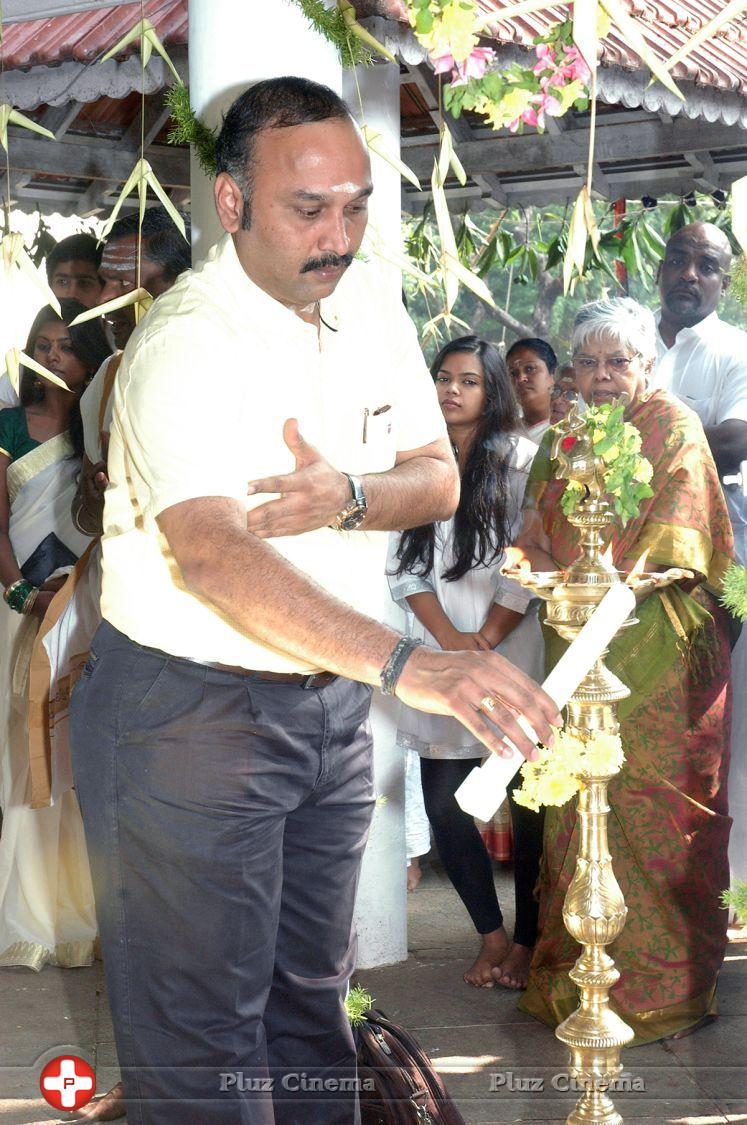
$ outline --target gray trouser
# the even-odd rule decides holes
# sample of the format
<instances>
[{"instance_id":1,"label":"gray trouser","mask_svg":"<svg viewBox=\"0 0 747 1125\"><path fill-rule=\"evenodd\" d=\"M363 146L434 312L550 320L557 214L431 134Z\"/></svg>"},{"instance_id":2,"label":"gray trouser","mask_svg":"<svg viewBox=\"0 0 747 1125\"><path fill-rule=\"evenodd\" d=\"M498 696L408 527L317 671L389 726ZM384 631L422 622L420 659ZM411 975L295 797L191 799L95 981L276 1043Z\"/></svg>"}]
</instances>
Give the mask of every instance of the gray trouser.
<instances>
[{"instance_id":1,"label":"gray trouser","mask_svg":"<svg viewBox=\"0 0 747 1125\"><path fill-rule=\"evenodd\" d=\"M355 957L352 917L358 872L373 806L368 686L339 678L321 689L266 681L181 660L135 644L104 621L71 704L74 771L93 873L106 976L131 1125L270 1125L347 1125L357 1120L354 1044L342 1004Z\"/></svg>"}]
</instances>

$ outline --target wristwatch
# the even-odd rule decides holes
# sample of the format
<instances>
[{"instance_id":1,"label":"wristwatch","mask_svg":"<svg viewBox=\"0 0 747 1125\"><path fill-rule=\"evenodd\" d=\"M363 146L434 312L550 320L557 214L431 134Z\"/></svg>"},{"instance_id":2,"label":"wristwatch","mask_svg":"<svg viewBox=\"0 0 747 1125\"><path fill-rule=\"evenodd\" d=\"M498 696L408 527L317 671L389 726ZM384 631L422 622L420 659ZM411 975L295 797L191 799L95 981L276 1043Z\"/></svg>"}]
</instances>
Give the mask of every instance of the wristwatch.
<instances>
[{"instance_id":1,"label":"wristwatch","mask_svg":"<svg viewBox=\"0 0 747 1125\"><path fill-rule=\"evenodd\" d=\"M367 502L360 478L344 473L350 485L351 491L351 499L338 515L330 526L334 529L344 531L351 531L359 527L365 517L367 510Z\"/></svg>"}]
</instances>

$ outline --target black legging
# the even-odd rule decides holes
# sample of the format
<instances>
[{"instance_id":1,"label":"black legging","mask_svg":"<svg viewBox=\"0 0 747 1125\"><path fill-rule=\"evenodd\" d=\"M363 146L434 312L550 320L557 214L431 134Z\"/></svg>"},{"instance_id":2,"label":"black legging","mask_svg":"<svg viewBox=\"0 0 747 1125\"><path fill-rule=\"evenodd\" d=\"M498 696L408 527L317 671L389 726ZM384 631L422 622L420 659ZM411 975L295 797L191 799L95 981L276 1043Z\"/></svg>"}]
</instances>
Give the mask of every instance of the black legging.
<instances>
[{"instance_id":1,"label":"black legging","mask_svg":"<svg viewBox=\"0 0 747 1125\"><path fill-rule=\"evenodd\" d=\"M487 934L503 925L503 917L496 895L491 861L473 818L461 810L454 797L454 792L478 763L478 759L437 759L421 758L421 777L425 807L440 857L449 879L462 900L478 933ZM518 775L509 786L509 805L513 828L516 917L513 940L518 944L533 946L537 934L538 906L533 893L538 876L542 847L544 812L536 813L516 804L511 797L512 790L521 783Z\"/></svg>"}]
</instances>

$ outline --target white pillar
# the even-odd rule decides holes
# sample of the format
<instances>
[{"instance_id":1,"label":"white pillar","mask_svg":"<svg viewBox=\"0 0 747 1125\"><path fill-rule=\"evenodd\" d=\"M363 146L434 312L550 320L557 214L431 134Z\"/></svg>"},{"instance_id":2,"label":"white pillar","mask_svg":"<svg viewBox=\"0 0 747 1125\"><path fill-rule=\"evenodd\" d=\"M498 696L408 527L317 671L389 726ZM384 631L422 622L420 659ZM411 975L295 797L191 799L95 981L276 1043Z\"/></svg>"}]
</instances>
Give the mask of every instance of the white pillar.
<instances>
[{"instance_id":1,"label":"white pillar","mask_svg":"<svg viewBox=\"0 0 747 1125\"><path fill-rule=\"evenodd\" d=\"M401 132L400 111L400 85L399 66L391 63L378 63L372 67L343 72L343 96L361 125L367 125L372 131L381 135L381 142L392 156L399 157ZM374 189L369 208L369 224L378 234L386 245L401 249L402 237L401 176L386 160L371 153ZM382 262L382 267L397 295L401 295L402 281L400 269Z\"/></svg>"},{"instance_id":2,"label":"white pillar","mask_svg":"<svg viewBox=\"0 0 747 1125\"><path fill-rule=\"evenodd\" d=\"M380 801L375 811L369 843L364 856L356 910L356 923L359 940L358 965L365 968L394 963L407 958L407 909L404 807L404 752L395 745L398 704L376 693L371 714L374 741L375 788ZM387 150L398 157L400 149L400 94L399 67L393 64L377 64L370 68L358 68L356 75L346 71L343 76L343 96L359 121L380 134ZM401 242L401 176L386 161L373 154L372 165L374 188L370 206L370 222L386 244L399 247ZM386 620L396 628L403 629L404 617L391 601L387 587L383 587ZM401 293L401 274L397 268L379 263L398 300Z\"/></svg>"},{"instance_id":3,"label":"white pillar","mask_svg":"<svg viewBox=\"0 0 747 1125\"><path fill-rule=\"evenodd\" d=\"M286 74L298 74L321 82L342 93L358 117L359 100L351 74L344 77L335 49L311 30L298 7L285 0L189 0L189 59L190 101L196 113L213 129L236 96L255 80ZM406 928L406 866L404 836L404 755L394 747L396 708L379 697L373 708L376 792L386 799L377 807L370 841L364 860L356 912L359 935L359 965L367 967L400 961L407 957ZM366 123L384 135L388 150L399 153L399 67L386 64L358 71ZM372 220L385 241L398 245L401 238L400 176L383 161L374 157L374 195L371 206ZM212 184L191 157L193 251L197 261L221 235L213 203ZM387 266L385 273L397 294L401 291L400 271ZM390 600L382 577L382 603Z\"/></svg>"},{"instance_id":4,"label":"white pillar","mask_svg":"<svg viewBox=\"0 0 747 1125\"><path fill-rule=\"evenodd\" d=\"M223 114L238 95L256 80L284 75L297 75L321 82L341 93L342 70L336 49L312 30L298 6L286 0L189 0L189 80L191 104L198 116L212 128L219 127ZM191 204L194 260L199 260L222 233L214 208L211 181L202 172L193 154L191 160Z\"/></svg>"}]
</instances>

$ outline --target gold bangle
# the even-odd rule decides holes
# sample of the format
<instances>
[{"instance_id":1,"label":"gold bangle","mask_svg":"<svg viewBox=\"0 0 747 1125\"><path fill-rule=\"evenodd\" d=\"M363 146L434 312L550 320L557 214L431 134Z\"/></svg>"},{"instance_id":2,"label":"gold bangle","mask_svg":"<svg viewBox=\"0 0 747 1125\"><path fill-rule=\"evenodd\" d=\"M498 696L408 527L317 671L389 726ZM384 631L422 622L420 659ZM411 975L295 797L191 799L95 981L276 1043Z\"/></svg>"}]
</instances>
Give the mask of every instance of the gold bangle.
<instances>
[{"instance_id":1,"label":"gold bangle","mask_svg":"<svg viewBox=\"0 0 747 1125\"><path fill-rule=\"evenodd\" d=\"M83 500L81 501L76 510L72 514L73 524L80 533L89 537L94 537L100 534L99 530L92 530L83 525L80 518L83 511L88 511Z\"/></svg>"},{"instance_id":2,"label":"gold bangle","mask_svg":"<svg viewBox=\"0 0 747 1125\"><path fill-rule=\"evenodd\" d=\"M25 585L27 580L22 578L15 581L4 589L3 600L9 605L14 591L23 585Z\"/></svg>"},{"instance_id":3,"label":"gold bangle","mask_svg":"<svg viewBox=\"0 0 747 1125\"><path fill-rule=\"evenodd\" d=\"M31 612L40 592L39 588L34 587L30 592L25 601L21 610L22 615L29 615Z\"/></svg>"}]
</instances>

